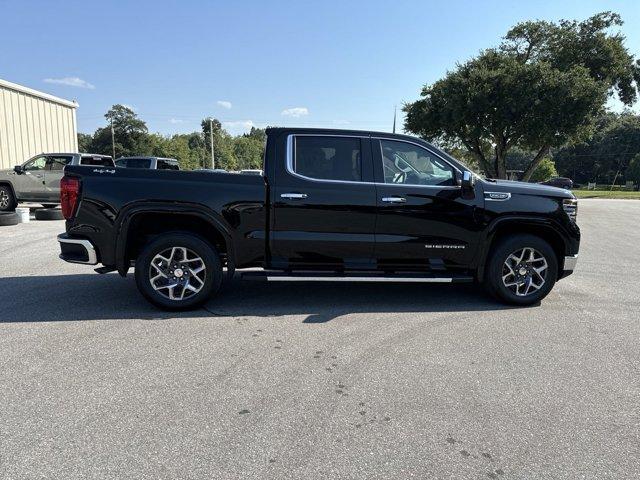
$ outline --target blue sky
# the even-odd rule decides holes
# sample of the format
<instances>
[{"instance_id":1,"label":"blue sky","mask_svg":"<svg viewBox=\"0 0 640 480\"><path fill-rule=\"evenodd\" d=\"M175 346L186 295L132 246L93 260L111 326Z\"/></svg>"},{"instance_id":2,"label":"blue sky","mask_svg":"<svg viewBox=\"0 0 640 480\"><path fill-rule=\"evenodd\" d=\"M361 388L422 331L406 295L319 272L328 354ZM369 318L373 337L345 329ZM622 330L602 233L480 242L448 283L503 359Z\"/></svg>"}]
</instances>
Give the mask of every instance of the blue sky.
<instances>
[{"instance_id":1,"label":"blue sky","mask_svg":"<svg viewBox=\"0 0 640 480\"><path fill-rule=\"evenodd\" d=\"M636 1L442 1L241 1L41 1L0 1L0 78L79 102L78 119L79 131L89 133L105 123L103 115L113 103L131 105L153 132L169 133L198 130L200 118L211 115L221 119L227 129L236 135L252 125L290 125L391 130L394 106L417 98L423 84L437 80L458 62L464 61L482 49L496 44L512 24L529 19L585 18L594 13L611 9L623 15L627 45L636 56L640 56L640 4Z\"/></svg>"}]
</instances>

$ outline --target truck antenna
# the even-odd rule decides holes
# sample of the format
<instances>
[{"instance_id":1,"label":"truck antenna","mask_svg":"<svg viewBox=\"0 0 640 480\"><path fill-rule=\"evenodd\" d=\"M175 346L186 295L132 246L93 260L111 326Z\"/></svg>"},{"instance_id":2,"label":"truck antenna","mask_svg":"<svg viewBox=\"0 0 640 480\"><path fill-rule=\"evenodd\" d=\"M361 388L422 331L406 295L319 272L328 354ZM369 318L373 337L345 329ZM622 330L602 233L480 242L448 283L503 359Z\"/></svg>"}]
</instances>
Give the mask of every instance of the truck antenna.
<instances>
[{"instance_id":1,"label":"truck antenna","mask_svg":"<svg viewBox=\"0 0 640 480\"><path fill-rule=\"evenodd\" d=\"M393 128L393 132L395 135L396 129L396 111L397 107L398 106L394 105L394 111Z\"/></svg>"}]
</instances>

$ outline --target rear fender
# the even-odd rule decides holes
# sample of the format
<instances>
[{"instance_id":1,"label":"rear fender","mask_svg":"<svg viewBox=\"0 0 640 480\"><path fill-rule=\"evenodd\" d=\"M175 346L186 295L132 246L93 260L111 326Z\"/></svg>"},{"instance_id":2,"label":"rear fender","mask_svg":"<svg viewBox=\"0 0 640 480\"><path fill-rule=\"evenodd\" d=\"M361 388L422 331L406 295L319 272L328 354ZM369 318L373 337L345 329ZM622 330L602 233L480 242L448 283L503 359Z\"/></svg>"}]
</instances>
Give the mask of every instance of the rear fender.
<instances>
[{"instance_id":1,"label":"rear fender","mask_svg":"<svg viewBox=\"0 0 640 480\"><path fill-rule=\"evenodd\" d=\"M121 276L125 276L130 266L126 254L128 235L133 220L139 215L153 213L160 214L194 216L208 223L220 233L224 239L227 251L227 261L229 271L233 270L235 263L235 255L233 247L232 234L230 229L222 217L209 209L197 204L181 204L157 202L146 202L135 204L122 209L118 216L120 220L117 228L115 252L116 267Z\"/></svg>"}]
</instances>

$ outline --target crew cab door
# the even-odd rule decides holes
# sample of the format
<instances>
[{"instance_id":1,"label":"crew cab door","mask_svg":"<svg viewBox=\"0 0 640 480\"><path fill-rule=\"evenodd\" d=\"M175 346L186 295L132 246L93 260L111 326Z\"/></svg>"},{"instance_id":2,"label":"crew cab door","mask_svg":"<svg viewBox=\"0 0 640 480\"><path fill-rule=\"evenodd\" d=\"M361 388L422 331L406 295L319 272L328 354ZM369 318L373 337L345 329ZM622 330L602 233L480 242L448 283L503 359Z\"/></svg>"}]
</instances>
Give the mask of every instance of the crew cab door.
<instances>
[{"instance_id":1,"label":"crew cab door","mask_svg":"<svg viewBox=\"0 0 640 480\"><path fill-rule=\"evenodd\" d=\"M45 192L46 199L54 203L60 203L60 181L63 176L63 168L72 161L72 156L60 156L54 155L47 157L46 167L44 174L46 191Z\"/></svg>"},{"instance_id":2,"label":"crew cab door","mask_svg":"<svg viewBox=\"0 0 640 480\"><path fill-rule=\"evenodd\" d=\"M371 265L375 246L376 190L373 181L372 163L369 136L292 134L280 139L276 153L275 184L272 188L273 222L270 235L271 249L271 266L275 268L315 267L348 268L366 268Z\"/></svg>"},{"instance_id":3,"label":"crew cab door","mask_svg":"<svg viewBox=\"0 0 640 480\"><path fill-rule=\"evenodd\" d=\"M24 200L41 200L46 198L45 191L46 191L44 174L46 166L46 156L41 155L33 158L26 162L23 166L22 173L14 176L14 188L19 199Z\"/></svg>"},{"instance_id":4,"label":"crew cab door","mask_svg":"<svg viewBox=\"0 0 640 480\"><path fill-rule=\"evenodd\" d=\"M379 267L388 267L428 269L440 269L471 264L476 252L478 237L475 218L476 208L482 202L474 194L464 196L457 180L461 172L435 151L418 144L398 139L372 138L372 147L377 184L378 216L376 226L376 241L375 256Z\"/></svg>"}]
</instances>

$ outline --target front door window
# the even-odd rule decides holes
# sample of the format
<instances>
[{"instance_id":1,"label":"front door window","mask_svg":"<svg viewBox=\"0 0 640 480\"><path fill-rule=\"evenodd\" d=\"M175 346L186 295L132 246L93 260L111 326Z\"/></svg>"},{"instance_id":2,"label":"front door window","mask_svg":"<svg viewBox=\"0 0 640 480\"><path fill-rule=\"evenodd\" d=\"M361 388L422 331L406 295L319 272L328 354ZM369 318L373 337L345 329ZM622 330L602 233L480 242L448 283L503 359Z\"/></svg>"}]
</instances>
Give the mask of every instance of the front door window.
<instances>
[{"instance_id":1,"label":"front door window","mask_svg":"<svg viewBox=\"0 0 640 480\"><path fill-rule=\"evenodd\" d=\"M31 160L24 165L23 169L26 171L35 171L44 170L46 167L46 157L42 156Z\"/></svg>"},{"instance_id":2,"label":"front door window","mask_svg":"<svg viewBox=\"0 0 640 480\"><path fill-rule=\"evenodd\" d=\"M416 145L401 141L381 140L382 158L385 183L392 184L422 185L429 186L455 186L455 177L453 167L441 159L425 149Z\"/></svg>"}]
</instances>

